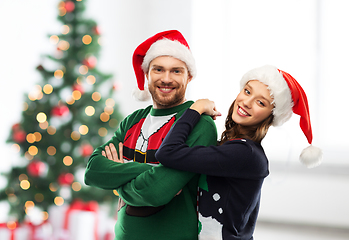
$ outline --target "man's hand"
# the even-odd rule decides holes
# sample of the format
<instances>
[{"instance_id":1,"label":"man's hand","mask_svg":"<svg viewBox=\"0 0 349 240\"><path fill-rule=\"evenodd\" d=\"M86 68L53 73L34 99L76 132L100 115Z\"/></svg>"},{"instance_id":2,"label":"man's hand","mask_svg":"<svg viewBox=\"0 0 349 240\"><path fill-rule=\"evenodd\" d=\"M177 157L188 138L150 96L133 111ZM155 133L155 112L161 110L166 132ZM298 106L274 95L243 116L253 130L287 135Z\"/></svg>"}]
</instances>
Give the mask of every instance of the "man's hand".
<instances>
[{"instance_id":1,"label":"man's hand","mask_svg":"<svg viewBox=\"0 0 349 240\"><path fill-rule=\"evenodd\" d=\"M114 161L115 162L124 163L123 156L123 145L120 141L119 146L119 157L116 149L114 145L115 144L110 143L109 146L107 146L105 147L105 151L102 151L102 155L110 160Z\"/></svg>"}]
</instances>

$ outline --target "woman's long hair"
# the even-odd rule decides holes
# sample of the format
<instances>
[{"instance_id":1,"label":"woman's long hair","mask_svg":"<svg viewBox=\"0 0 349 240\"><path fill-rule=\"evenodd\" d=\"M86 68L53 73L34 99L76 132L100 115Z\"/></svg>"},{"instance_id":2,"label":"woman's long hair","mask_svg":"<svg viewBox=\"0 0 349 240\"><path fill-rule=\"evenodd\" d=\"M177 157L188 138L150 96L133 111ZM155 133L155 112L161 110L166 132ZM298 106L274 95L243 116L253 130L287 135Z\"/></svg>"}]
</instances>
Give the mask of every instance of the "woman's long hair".
<instances>
[{"instance_id":1,"label":"woman's long hair","mask_svg":"<svg viewBox=\"0 0 349 240\"><path fill-rule=\"evenodd\" d=\"M219 145L221 145L227 141L237 138L246 138L256 142L261 143L262 140L266 135L269 128L272 124L274 118L274 114L270 114L265 120L258 124L253 126L249 126L245 127L235 123L232 118L232 114L234 109L235 100L230 107L228 113L227 117L225 121L225 129L221 136L221 140L219 141Z\"/></svg>"}]
</instances>

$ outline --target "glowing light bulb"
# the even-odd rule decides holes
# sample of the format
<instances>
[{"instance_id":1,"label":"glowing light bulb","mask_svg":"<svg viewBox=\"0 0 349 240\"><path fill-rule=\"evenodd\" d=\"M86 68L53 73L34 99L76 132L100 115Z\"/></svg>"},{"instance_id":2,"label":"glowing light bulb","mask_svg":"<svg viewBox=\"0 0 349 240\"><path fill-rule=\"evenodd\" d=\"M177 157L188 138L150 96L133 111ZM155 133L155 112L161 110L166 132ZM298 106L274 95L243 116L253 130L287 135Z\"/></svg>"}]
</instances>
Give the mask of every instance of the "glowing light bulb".
<instances>
[{"instance_id":1,"label":"glowing light bulb","mask_svg":"<svg viewBox=\"0 0 349 240\"><path fill-rule=\"evenodd\" d=\"M85 109L85 111L86 115L91 116L95 114L95 108L92 106L87 106Z\"/></svg>"},{"instance_id":2,"label":"glowing light bulb","mask_svg":"<svg viewBox=\"0 0 349 240\"><path fill-rule=\"evenodd\" d=\"M107 106L104 108L105 113L108 113L106 114L111 115L114 111L113 107Z\"/></svg>"},{"instance_id":3,"label":"glowing light bulb","mask_svg":"<svg viewBox=\"0 0 349 240\"><path fill-rule=\"evenodd\" d=\"M20 151L20 146L17 144L13 144L12 147L13 151L17 153L21 152Z\"/></svg>"},{"instance_id":4,"label":"glowing light bulb","mask_svg":"<svg viewBox=\"0 0 349 240\"><path fill-rule=\"evenodd\" d=\"M75 90L74 92L73 90L72 97L74 100L79 100L81 97L81 92L77 90Z\"/></svg>"},{"instance_id":5,"label":"glowing light bulb","mask_svg":"<svg viewBox=\"0 0 349 240\"><path fill-rule=\"evenodd\" d=\"M53 88L52 85L48 84L46 84L43 88L43 92L46 94L51 94L53 92Z\"/></svg>"},{"instance_id":6,"label":"glowing light bulb","mask_svg":"<svg viewBox=\"0 0 349 240\"><path fill-rule=\"evenodd\" d=\"M20 182L20 187L24 190L28 190L30 187L30 182L28 180L24 180Z\"/></svg>"},{"instance_id":7,"label":"glowing light bulb","mask_svg":"<svg viewBox=\"0 0 349 240\"><path fill-rule=\"evenodd\" d=\"M48 134L53 135L56 133L56 128L52 126L49 126L47 129Z\"/></svg>"},{"instance_id":8,"label":"glowing light bulb","mask_svg":"<svg viewBox=\"0 0 349 240\"><path fill-rule=\"evenodd\" d=\"M50 191L55 192L59 189L58 188L56 184L54 183L50 183L49 186Z\"/></svg>"},{"instance_id":9,"label":"glowing light bulb","mask_svg":"<svg viewBox=\"0 0 349 240\"><path fill-rule=\"evenodd\" d=\"M100 129L99 127L98 133L101 137L105 137L108 133L108 130L106 128L102 127Z\"/></svg>"},{"instance_id":10,"label":"glowing light bulb","mask_svg":"<svg viewBox=\"0 0 349 240\"><path fill-rule=\"evenodd\" d=\"M38 154L38 148L35 146L33 145L28 148L28 153L32 156L34 156Z\"/></svg>"},{"instance_id":11,"label":"glowing light bulb","mask_svg":"<svg viewBox=\"0 0 349 240\"><path fill-rule=\"evenodd\" d=\"M26 201L24 206L26 206L24 207L28 210L34 208L35 205L33 201Z\"/></svg>"},{"instance_id":12,"label":"glowing light bulb","mask_svg":"<svg viewBox=\"0 0 349 240\"><path fill-rule=\"evenodd\" d=\"M63 25L61 28L61 33L65 35L69 33L70 29L71 28L67 25Z\"/></svg>"},{"instance_id":13,"label":"glowing light bulb","mask_svg":"<svg viewBox=\"0 0 349 240\"><path fill-rule=\"evenodd\" d=\"M58 79L59 79L63 78L64 74L62 70L59 69L54 72L54 77Z\"/></svg>"},{"instance_id":14,"label":"glowing light bulb","mask_svg":"<svg viewBox=\"0 0 349 240\"><path fill-rule=\"evenodd\" d=\"M113 107L115 104L115 100L111 98L108 98L106 101L106 106Z\"/></svg>"},{"instance_id":15,"label":"glowing light bulb","mask_svg":"<svg viewBox=\"0 0 349 240\"><path fill-rule=\"evenodd\" d=\"M54 203L58 206L60 206L64 204L64 199L62 197L58 196L54 198Z\"/></svg>"},{"instance_id":16,"label":"glowing light bulb","mask_svg":"<svg viewBox=\"0 0 349 240\"><path fill-rule=\"evenodd\" d=\"M47 149L47 153L52 156L56 154L56 148L53 146L49 146Z\"/></svg>"},{"instance_id":17,"label":"glowing light bulb","mask_svg":"<svg viewBox=\"0 0 349 240\"><path fill-rule=\"evenodd\" d=\"M73 192L74 191L80 191L81 189L81 184L78 182L74 182L72 185Z\"/></svg>"},{"instance_id":18,"label":"glowing light bulb","mask_svg":"<svg viewBox=\"0 0 349 240\"><path fill-rule=\"evenodd\" d=\"M31 133L29 133L26 137L27 142L30 143L34 143L36 139L35 135Z\"/></svg>"},{"instance_id":19,"label":"glowing light bulb","mask_svg":"<svg viewBox=\"0 0 349 240\"><path fill-rule=\"evenodd\" d=\"M100 100L101 98L101 94L98 92L94 92L91 97L92 97L92 99L96 102Z\"/></svg>"},{"instance_id":20,"label":"glowing light bulb","mask_svg":"<svg viewBox=\"0 0 349 240\"><path fill-rule=\"evenodd\" d=\"M36 143L37 142L41 141L42 137L41 133L37 132L34 133L35 139Z\"/></svg>"},{"instance_id":21,"label":"glowing light bulb","mask_svg":"<svg viewBox=\"0 0 349 240\"><path fill-rule=\"evenodd\" d=\"M46 121L47 119L47 117L45 113L41 112L37 114L36 118L39 123L42 123Z\"/></svg>"},{"instance_id":22,"label":"glowing light bulb","mask_svg":"<svg viewBox=\"0 0 349 240\"><path fill-rule=\"evenodd\" d=\"M79 67L79 73L83 75L86 75L88 72L88 67L85 65L83 65Z\"/></svg>"},{"instance_id":23,"label":"glowing light bulb","mask_svg":"<svg viewBox=\"0 0 349 240\"><path fill-rule=\"evenodd\" d=\"M107 122L110 118L110 117L107 113L103 112L102 114L101 112L100 119L102 122Z\"/></svg>"},{"instance_id":24,"label":"glowing light bulb","mask_svg":"<svg viewBox=\"0 0 349 240\"><path fill-rule=\"evenodd\" d=\"M70 156L65 156L63 159L63 161L64 165L68 166L72 165L73 161L73 158Z\"/></svg>"},{"instance_id":25,"label":"glowing light bulb","mask_svg":"<svg viewBox=\"0 0 349 240\"><path fill-rule=\"evenodd\" d=\"M48 128L48 123L46 120L45 122L39 123L39 127L44 130Z\"/></svg>"},{"instance_id":26,"label":"glowing light bulb","mask_svg":"<svg viewBox=\"0 0 349 240\"><path fill-rule=\"evenodd\" d=\"M82 41L85 45L89 45L92 41L92 37L89 35L84 35L82 39Z\"/></svg>"},{"instance_id":27,"label":"glowing light bulb","mask_svg":"<svg viewBox=\"0 0 349 240\"><path fill-rule=\"evenodd\" d=\"M50 43L55 44L57 44L59 41L59 37L56 35L52 35L49 39Z\"/></svg>"},{"instance_id":28,"label":"glowing light bulb","mask_svg":"<svg viewBox=\"0 0 349 240\"><path fill-rule=\"evenodd\" d=\"M17 228L17 223L14 221L11 221L7 222L7 225L8 229L13 230Z\"/></svg>"},{"instance_id":29,"label":"glowing light bulb","mask_svg":"<svg viewBox=\"0 0 349 240\"><path fill-rule=\"evenodd\" d=\"M65 51L69 49L70 47L70 45L68 41L62 40L58 42L58 48L63 51Z\"/></svg>"},{"instance_id":30,"label":"glowing light bulb","mask_svg":"<svg viewBox=\"0 0 349 240\"><path fill-rule=\"evenodd\" d=\"M92 75L90 75L86 77L86 82L91 85L92 85L96 82L96 78Z\"/></svg>"},{"instance_id":31,"label":"glowing light bulb","mask_svg":"<svg viewBox=\"0 0 349 240\"><path fill-rule=\"evenodd\" d=\"M71 134L71 136L72 140L76 141L80 139L80 133L76 131L73 131Z\"/></svg>"},{"instance_id":32,"label":"glowing light bulb","mask_svg":"<svg viewBox=\"0 0 349 240\"><path fill-rule=\"evenodd\" d=\"M22 174L18 177L19 181L28 180L28 176L26 174Z\"/></svg>"},{"instance_id":33,"label":"glowing light bulb","mask_svg":"<svg viewBox=\"0 0 349 240\"><path fill-rule=\"evenodd\" d=\"M84 125L81 125L79 128L79 130L80 134L85 135L87 134L89 130L88 126Z\"/></svg>"}]
</instances>

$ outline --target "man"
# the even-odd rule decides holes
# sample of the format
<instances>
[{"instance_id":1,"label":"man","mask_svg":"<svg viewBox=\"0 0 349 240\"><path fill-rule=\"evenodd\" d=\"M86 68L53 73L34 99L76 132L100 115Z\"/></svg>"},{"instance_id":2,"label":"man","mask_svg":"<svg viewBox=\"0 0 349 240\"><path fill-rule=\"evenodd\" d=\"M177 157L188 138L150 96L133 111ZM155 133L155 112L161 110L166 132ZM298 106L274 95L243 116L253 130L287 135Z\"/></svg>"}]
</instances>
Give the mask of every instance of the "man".
<instances>
[{"instance_id":1,"label":"man","mask_svg":"<svg viewBox=\"0 0 349 240\"><path fill-rule=\"evenodd\" d=\"M198 230L196 205L197 195L198 175L167 168L161 165L155 158L155 153L164 138L173 124L193 102L185 99L186 86L196 74L194 60L187 43L181 33L174 30L159 33L148 39L138 46L133 55L133 65L137 80L139 91L138 97L144 99L147 91L144 87L146 77L148 81L148 88L154 104L136 111L128 116L122 121L113 138L102 146L96 149L90 158L85 172L85 184L105 189L116 189L122 199L115 228L116 239L159 239L163 240L180 239L197 239ZM213 120L208 116L203 116L198 124L193 130L186 143L190 146L199 145L215 145L217 138L217 132ZM104 151L115 146L118 153L119 143L123 143L123 158L125 162L111 161L107 158Z\"/></svg>"}]
</instances>

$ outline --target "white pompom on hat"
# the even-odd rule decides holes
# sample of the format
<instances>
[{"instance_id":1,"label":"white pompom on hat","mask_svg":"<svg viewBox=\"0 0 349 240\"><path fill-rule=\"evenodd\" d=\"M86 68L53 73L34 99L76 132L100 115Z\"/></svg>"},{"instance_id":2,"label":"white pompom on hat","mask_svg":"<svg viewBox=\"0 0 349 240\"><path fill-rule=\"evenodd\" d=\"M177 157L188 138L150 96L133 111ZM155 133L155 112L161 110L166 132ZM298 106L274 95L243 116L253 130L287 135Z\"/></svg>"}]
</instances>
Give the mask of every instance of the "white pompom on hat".
<instances>
[{"instance_id":1,"label":"white pompom on hat","mask_svg":"<svg viewBox=\"0 0 349 240\"><path fill-rule=\"evenodd\" d=\"M297 81L289 74L270 65L266 65L261 67L250 70L243 76L240 82L240 86L241 90L250 80L257 80L267 85L273 100L274 107L273 112L274 117L273 124L275 126L280 126L284 123L289 120L292 115L292 112L300 116L300 126L310 145L301 152L300 161L309 168L316 167L321 163L322 157L322 153L321 149L311 145L313 137L310 119L308 103L307 97L303 89Z\"/></svg>"},{"instance_id":2,"label":"white pompom on hat","mask_svg":"<svg viewBox=\"0 0 349 240\"><path fill-rule=\"evenodd\" d=\"M180 32L176 30L171 30L167 31L161 32L149 38L139 45L134 52L133 57L133 65L135 73L137 80L138 89L134 90L133 94L138 100L143 101L150 99L150 94L148 90L144 87L145 81L145 74L149 69L150 62L157 57L162 56L171 56L180 60L184 62L186 65L190 74L194 78L196 75L196 67L194 58L190 50L188 43Z\"/></svg>"}]
</instances>

